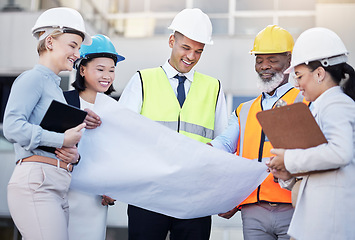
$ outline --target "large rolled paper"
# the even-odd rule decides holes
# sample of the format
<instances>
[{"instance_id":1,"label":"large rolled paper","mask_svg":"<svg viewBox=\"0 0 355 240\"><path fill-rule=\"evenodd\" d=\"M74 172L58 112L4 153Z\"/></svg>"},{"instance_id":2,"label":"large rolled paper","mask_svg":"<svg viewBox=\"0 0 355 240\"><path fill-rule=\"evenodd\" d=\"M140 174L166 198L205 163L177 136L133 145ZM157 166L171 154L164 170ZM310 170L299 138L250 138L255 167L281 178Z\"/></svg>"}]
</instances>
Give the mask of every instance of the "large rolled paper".
<instances>
[{"instance_id":1,"label":"large rolled paper","mask_svg":"<svg viewBox=\"0 0 355 240\"><path fill-rule=\"evenodd\" d=\"M85 130L79 145L79 152L82 159L73 171L71 188L95 194L106 195L123 202L174 217L184 219L206 216L226 212L232 209L244 200L268 175L265 164L239 157L222 151L189 138L155 122L120 106L116 101L102 94L98 94L95 103L94 111L101 117L102 125L95 130Z\"/></svg>"}]
</instances>

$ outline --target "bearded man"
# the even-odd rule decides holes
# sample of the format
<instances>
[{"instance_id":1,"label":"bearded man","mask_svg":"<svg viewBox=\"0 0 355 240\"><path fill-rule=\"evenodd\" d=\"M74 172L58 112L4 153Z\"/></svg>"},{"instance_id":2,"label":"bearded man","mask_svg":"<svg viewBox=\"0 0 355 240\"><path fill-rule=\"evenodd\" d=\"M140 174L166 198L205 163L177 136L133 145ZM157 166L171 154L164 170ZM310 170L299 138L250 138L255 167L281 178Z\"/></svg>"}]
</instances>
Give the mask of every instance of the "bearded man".
<instances>
[{"instance_id":1,"label":"bearded man","mask_svg":"<svg viewBox=\"0 0 355 240\"><path fill-rule=\"evenodd\" d=\"M263 158L271 157L270 150L272 147L265 135L256 117L257 112L274 108L277 102L285 102L289 104L296 102L305 101L299 90L294 88L288 81L289 76L283 72L290 66L291 55L294 43L292 36L288 31L275 25L270 25L257 34L254 43L254 47L250 53L255 55L255 69L258 75L258 86L262 93L257 98L239 105L230 118L228 126L222 134L218 136L208 144L226 151L252 160L261 162ZM219 214L219 216L229 219L239 210L241 210L243 226L243 231L244 239L261 240L271 240L290 239L287 232L293 213L293 208L291 204L291 192L281 188L271 173L264 182L238 206L226 213Z\"/></svg>"}]
</instances>

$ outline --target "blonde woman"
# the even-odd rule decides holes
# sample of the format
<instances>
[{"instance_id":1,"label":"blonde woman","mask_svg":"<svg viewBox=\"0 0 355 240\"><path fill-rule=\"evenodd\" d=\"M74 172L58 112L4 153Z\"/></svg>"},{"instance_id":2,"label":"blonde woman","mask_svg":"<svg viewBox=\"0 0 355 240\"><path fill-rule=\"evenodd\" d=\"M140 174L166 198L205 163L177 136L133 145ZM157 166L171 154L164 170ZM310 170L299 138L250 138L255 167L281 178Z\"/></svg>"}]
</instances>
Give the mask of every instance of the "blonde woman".
<instances>
[{"instance_id":1,"label":"blonde woman","mask_svg":"<svg viewBox=\"0 0 355 240\"><path fill-rule=\"evenodd\" d=\"M63 93L60 87L60 78L58 74L62 71L71 71L74 63L79 57L79 50L82 44L90 44L91 38L85 31L84 22L80 14L75 10L68 8L54 8L46 11L39 16L32 31L33 35L39 40L37 48L39 56L38 64L32 69L21 74L15 81L12 87L4 115L4 135L14 146L17 164L8 185L8 204L11 215L24 240L68 240L68 207L67 194L71 179L72 164L78 161L79 154L75 146L81 138L81 129L87 125L83 123L76 127L68 130L64 133L57 133L46 130L39 126L45 113L53 99L65 103ZM55 153L47 152L39 149L40 146L56 147Z\"/></svg>"}]
</instances>

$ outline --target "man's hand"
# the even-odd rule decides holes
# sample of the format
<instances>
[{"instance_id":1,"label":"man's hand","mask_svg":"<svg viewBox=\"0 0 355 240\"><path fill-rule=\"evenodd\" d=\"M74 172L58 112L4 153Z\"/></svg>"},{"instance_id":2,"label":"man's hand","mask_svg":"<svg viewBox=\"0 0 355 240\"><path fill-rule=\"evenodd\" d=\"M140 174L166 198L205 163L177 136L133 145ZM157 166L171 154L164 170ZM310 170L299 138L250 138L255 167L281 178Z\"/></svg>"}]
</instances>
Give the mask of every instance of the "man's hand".
<instances>
[{"instance_id":1,"label":"man's hand","mask_svg":"<svg viewBox=\"0 0 355 240\"><path fill-rule=\"evenodd\" d=\"M229 219L234 216L234 215L238 210L238 206L229 211L225 213L221 213L217 215L223 218L228 219Z\"/></svg>"}]
</instances>

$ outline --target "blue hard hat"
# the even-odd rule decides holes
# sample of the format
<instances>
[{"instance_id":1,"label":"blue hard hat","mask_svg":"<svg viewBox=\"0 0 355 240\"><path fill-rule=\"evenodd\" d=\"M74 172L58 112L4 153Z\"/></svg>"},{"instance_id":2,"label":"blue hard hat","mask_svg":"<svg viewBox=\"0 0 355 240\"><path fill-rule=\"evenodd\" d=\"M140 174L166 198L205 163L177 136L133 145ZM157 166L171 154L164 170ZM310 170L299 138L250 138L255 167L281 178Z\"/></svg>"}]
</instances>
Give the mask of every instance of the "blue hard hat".
<instances>
[{"instance_id":1,"label":"blue hard hat","mask_svg":"<svg viewBox=\"0 0 355 240\"><path fill-rule=\"evenodd\" d=\"M115 48L113 44L110 39L106 36L101 34L96 34L98 35L92 36L92 44L90 45L82 45L80 51L80 59L77 60L74 65L75 68L78 68L82 59L87 59L101 57L106 57L114 59L115 65L119 62L125 60L125 57L122 56L117 53Z\"/></svg>"}]
</instances>

